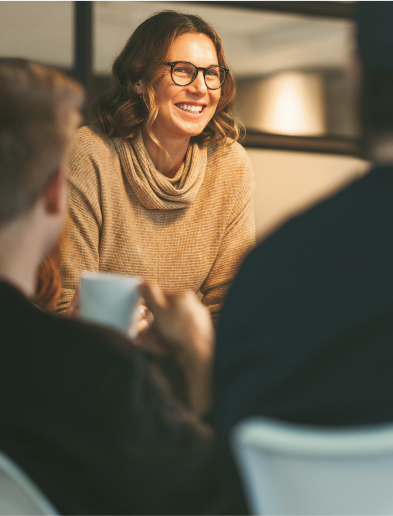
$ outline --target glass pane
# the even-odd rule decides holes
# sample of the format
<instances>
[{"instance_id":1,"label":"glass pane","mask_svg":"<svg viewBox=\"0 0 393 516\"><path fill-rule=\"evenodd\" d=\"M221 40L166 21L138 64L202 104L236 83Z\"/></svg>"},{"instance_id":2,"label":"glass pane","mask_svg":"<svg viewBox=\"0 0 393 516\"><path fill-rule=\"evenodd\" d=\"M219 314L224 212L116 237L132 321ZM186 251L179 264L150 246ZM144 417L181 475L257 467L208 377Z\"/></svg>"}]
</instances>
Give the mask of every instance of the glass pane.
<instances>
[{"instance_id":1,"label":"glass pane","mask_svg":"<svg viewBox=\"0 0 393 516\"><path fill-rule=\"evenodd\" d=\"M0 1L0 55L4 57L23 57L61 68L71 70L73 65L73 2L69 1L56 2L52 1Z\"/></svg>"}]
</instances>

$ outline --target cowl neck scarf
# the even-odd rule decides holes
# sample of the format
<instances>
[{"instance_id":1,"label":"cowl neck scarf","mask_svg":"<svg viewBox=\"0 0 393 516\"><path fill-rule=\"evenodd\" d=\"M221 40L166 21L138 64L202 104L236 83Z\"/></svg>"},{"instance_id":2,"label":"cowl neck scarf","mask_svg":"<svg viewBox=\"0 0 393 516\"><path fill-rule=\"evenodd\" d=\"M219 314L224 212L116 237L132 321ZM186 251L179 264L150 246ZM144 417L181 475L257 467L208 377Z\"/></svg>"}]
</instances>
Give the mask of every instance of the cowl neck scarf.
<instances>
[{"instance_id":1,"label":"cowl neck scarf","mask_svg":"<svg viewBox=\"0 0 393 516\"><path fill-rule=\"evenodd\" d=\"M141 129L136 138L131 142L126 142L120 138L113 139L119 157L121 166L126 177L137 198L145 208L150 209L173 210L187 207L194 201L204 178L206 168L207 156L206 146L200 147L195 143L190 143L183 163L173 178L168 178L156 169L144 144Z\"/></svg>"}]
</instances>

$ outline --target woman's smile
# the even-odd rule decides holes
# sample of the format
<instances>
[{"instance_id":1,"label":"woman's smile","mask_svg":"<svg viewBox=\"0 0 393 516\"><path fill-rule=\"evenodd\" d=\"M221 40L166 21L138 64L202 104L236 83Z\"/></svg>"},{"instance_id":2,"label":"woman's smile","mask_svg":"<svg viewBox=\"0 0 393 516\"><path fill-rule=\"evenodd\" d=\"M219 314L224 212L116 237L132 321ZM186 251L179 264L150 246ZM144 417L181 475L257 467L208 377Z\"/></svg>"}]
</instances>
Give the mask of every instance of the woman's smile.
<instances>
[{"instance_id":1,"label":"woman's smile","mask_svg":"<svg viewBox=\"0 0 393 516\"><path fill-rule=\"evenodd\" d=\"M182 103L178 103L174 105L181 110L189 115L201 115L206 106L206 104L197 103L189 102L184 102Z\"/></svg>"}]
</instances>

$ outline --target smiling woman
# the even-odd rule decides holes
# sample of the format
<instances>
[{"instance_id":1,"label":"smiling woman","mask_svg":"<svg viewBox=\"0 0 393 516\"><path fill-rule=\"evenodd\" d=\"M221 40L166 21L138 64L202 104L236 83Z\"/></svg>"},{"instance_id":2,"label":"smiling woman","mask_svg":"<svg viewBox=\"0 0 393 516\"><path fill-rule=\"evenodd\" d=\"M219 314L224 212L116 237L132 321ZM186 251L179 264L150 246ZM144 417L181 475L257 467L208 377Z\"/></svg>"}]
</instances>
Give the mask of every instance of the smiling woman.
<instances>
[{"instance_id":1,"label":"smiling woman","mask_svg":"<svg viewBox=\"0 0 393 516\"><path fill-rule=\"evenodd\" d=\"M235 96L235 82L226 63L220 38L214 29L197 16L170 11L164 11L150 17L136 29L113 64L111 87L95 104L93 125L80 129L75 138L68 168L70 191L70 214L68 228L67 248L61 250L63 288L59 310L66 309L72 298L82 270L96 270L137 275L156 282L166 291L173 292L188 289L201 293L216 323L227 290L244 256L254 244L254 217L252 199L254 181L246 152L237 142L243 131L230 112Z\"/></svg>"}]
</instances>

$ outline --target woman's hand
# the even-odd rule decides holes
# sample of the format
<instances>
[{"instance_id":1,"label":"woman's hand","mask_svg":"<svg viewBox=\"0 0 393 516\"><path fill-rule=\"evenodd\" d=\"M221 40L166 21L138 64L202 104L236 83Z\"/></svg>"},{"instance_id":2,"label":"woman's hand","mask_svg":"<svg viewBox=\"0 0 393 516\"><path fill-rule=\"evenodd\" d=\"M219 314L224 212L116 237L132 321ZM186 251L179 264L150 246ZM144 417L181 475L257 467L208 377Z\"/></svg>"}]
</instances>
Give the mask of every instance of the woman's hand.
<instances>
[{"instance_id":1,"label":"woman's hand","mask_svg":"<svg viewBox=\"0 0 393 516\"><path fill-rule=\"evenodd\" d=\"M139 289L147 307L153 315L154 319L150 326L140 333L136 339L136 343L156 353L171 353L183 368L188 386L190 401L196 412L203 413L210 407L211 399L212 366L214 349L214 330L209 312L197 299L191 291L177 294L165 294L158 286L145 282L140 285Z\"/></svg>"}]
</instances>

